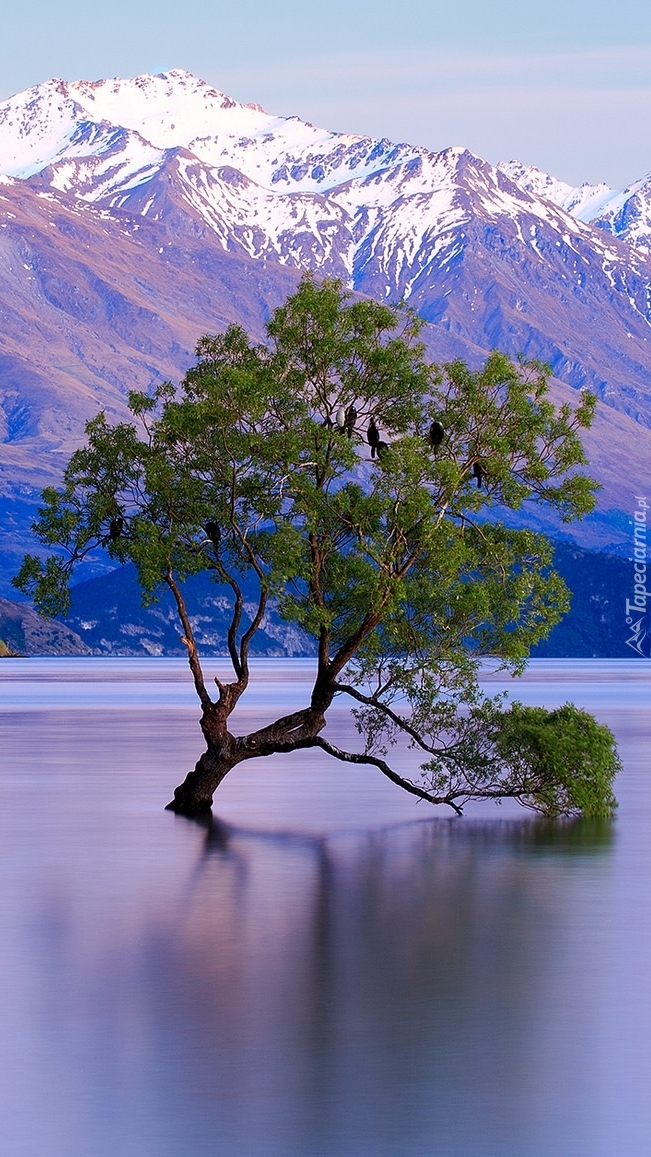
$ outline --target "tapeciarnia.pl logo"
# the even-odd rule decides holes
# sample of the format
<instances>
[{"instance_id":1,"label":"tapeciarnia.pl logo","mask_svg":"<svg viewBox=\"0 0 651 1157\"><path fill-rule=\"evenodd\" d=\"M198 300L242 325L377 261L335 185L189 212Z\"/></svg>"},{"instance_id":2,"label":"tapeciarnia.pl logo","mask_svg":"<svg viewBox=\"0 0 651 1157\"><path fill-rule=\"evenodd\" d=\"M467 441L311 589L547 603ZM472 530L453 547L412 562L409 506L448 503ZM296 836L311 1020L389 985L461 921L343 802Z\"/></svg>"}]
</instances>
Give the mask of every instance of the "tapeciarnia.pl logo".
<instances>
[{"instance_id":1,"label":"tapeciarnia.pl logo","mask_svg":"<svg viewBox=\"0 0 651 1157\"><path fill-rule=\"evenodd\" d=\"M648 505L645 497L636 496L637 508L633 513L633 545L634 589L633 598L626 598L626 623L631 635L626 639L626 643L639 657L650 658L647 610L647 600L651 594L646 588L647 566L647 513Z\"/></svg>"}]
</instances>

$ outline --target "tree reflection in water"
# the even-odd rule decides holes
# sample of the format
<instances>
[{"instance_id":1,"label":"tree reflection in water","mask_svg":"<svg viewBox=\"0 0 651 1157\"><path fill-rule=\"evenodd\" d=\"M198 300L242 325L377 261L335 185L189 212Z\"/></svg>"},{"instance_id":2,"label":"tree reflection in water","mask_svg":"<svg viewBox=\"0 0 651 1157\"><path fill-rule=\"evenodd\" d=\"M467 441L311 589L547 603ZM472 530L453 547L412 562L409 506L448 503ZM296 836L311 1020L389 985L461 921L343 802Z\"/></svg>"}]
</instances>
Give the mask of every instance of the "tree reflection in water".
<instances>
[{"instance_id":1,"label":"tree reflection in water","mask_svg":"<svg viewBox=\"0 0 651 1157\"><path fill-rule=\"evenodd\" d=\"M407 824L325 838L297 832L253 831L215 821L206 823L202 849L173 923L152 930L147 950L152 1027L175 1041L176 1057L161 1074L159 1112L170 1115L169 1129L197 1129L189 1107L201 1104L226 1151L279 1154L392 1153L474 1153L481 1138L482 1155L526 1152L539 1121L541 1069L561 1116L570 1081L576 1123L578 1085L587 1096L593 1079L588 1043L569 1027L549 1043L549 1026L559 1014L559 996L583 1019L579 981L559 972L559 947L568 936L567 888L585 875L608 873L611 825L553 824L532 820L474 823L452 819Z\"/></svg>"}]
</instances>

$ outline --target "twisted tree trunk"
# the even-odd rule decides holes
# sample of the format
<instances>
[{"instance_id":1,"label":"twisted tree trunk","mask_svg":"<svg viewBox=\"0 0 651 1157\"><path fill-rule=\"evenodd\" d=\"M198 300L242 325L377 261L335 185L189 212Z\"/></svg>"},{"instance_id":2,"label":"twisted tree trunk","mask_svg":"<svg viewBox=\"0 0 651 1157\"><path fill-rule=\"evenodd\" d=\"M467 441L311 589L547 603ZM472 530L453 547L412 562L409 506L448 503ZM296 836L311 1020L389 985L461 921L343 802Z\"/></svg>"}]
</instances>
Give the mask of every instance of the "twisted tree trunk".
<instances>
[{"instance_id":1,"label":"twisted tree trunk","mask_svg":"<svg viewBox=\"0 0 651 1157\"><path fill-rule=\"evenodd\" d=\"M211 811L214 792L228 773L241 760L230 749L230 744L219 746L209 745L192 770L175 790L173 800L167 805L167 809L186 816L196 816Z\"/></svg>"},{"instance_id":2,"label":"twisted tree trunk","mask_svg":"<svg viewBox=\"0 0 651 1157\"><path fill-rule=\"evenodd\" d=\"M230 770L243 761L261 756L289 752L316 746L319 734L326 724L324 707L311 706L287 716L282 717L267 726L243 736L235 737L226 728L228 717L218 703L205 710L200 723L208 746L194 768L176 789L167 809L191 817L210 812L214 793ZM327 697L331 702L331 691Z\"/></svg>"}]
</instances>

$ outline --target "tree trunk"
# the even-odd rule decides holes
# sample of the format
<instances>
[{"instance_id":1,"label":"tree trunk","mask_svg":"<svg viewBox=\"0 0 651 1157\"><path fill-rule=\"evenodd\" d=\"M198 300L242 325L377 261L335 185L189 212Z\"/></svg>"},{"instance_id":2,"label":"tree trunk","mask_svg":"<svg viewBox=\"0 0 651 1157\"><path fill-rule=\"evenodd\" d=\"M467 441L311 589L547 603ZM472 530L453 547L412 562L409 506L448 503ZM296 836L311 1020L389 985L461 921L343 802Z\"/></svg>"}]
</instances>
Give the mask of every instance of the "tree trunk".
<instances>
[{"instance_id":1,"label":"tree trunk","mask_svg":"<svg viewBox=\"0 0 651 1157\"><path fill-rule=\"evenodd\" d=\"M214 793L226 775L240 760L231 752L225 753L223 748L210 745L198 761L193 771L189 772L182 784L175 789L173 800L166 806L166 810L192 817L210 812Z\"/></svg>"},{"instance_id":2,"label":"tree trunk","mask_svg":"<svg viewBox=\"0 0 651 1157\"><path fill-rule=\"evenodd\" d=\"M320 694L314 693L312 706L280 718L260 729L245 736L234 737L226 730L228 717L237 699L232 702L226 697L218 704L205 708L201 720L201 728L208 747L181 785L176 788L173 799L165 808L180 814L192 817L210 812L214 793L228 772L239 763L249 759L281 752L286 753L314 745L316 738L325 725L325 712L335 693L329 688L325 694L320 688Z\"/></svg>"}]
</instances>

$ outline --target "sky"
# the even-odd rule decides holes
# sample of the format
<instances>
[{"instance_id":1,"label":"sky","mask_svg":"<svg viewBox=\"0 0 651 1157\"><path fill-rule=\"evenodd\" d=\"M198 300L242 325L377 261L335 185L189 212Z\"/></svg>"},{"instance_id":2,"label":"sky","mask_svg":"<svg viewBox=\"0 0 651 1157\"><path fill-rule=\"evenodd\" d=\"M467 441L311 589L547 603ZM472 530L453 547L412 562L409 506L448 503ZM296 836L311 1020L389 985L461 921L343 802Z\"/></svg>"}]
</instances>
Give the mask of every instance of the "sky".
<instances>
[{"instance_id":1,"label":"sky","mask_svg":"<svg viewBox=\"0 0 651 1157\"><path fill-rule=\"evenodd\" d=\"M619 189L651 170L651 5L648 0L566 0L493 0L323 0L107 0L0 0L0 99L55 76L68 80L128 76L183 67L243 102L257 102L272 114L297 115L321 127L424 145L433 150L461 144L490 161L519 159L572 184L603 181Z\"/></svg>"}]
</instances>

